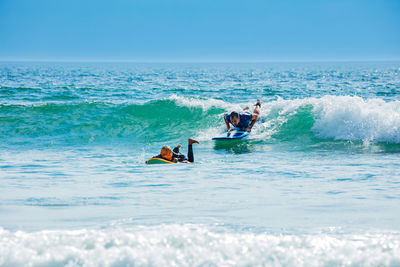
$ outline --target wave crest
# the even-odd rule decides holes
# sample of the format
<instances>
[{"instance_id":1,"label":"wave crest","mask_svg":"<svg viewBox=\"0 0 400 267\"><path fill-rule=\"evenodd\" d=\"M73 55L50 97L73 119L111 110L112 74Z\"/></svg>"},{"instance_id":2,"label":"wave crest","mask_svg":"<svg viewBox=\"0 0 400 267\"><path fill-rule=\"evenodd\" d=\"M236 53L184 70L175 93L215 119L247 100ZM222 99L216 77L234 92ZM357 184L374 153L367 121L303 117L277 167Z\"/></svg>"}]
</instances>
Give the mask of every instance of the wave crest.
<instances>
[{"instance_id":1,"label":"wave crest","mask_svg":"<svg viewBox=\"0 0 400 267\"><path fill-rule=\"evenodd\" d=\"M341 96L337 97L327 96L315 102L313 110L317 119L312 129L316 136L322 138L332 138L336 140L355 140L367 142L377 142L400 143L400 102L386 102L380 99L373 99L365 100L359 97Z\"/></svg>"},{"instance_id":2,"label":"wave crest","mask_svg":"<svg viewBox=\"0 0 400 267\"><path fill-rule=\"evenodd\" d=\"M10 142L33 139L60 142L84 143L114 138L127 138L140 143L172 141L184 137L194 136L202 140L208 140L224 131L223 113L235 110L239 111L246 106L252 108L252 103L230 103L215 99L204 99L196 97L184 97L173 95L166 99L155 100L140 104L130 103L87 102L73 103L46 103L38 105L0 105L0 138L6 139ZM400 101L386 102L380 99L365 99L355 96L325 96L321 98L310 98L290 100L277 99L262 106L260 119L253 130L252 138L259 140L301 141L305 137L313 142L319 142L325 139L351 141L360 141L366 143L385 142L395 144L400 144Z\"/></svg>"}]
</instances>

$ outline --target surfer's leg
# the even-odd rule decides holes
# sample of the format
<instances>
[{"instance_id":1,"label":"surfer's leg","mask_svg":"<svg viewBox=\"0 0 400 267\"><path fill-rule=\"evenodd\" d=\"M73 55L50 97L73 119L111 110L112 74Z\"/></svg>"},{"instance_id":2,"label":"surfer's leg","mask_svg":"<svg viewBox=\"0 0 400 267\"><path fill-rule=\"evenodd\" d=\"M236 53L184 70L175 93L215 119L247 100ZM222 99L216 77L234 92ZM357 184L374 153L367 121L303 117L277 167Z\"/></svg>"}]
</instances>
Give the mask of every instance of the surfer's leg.
<instances>
[{"instance_id":1,"label":"surfer's leg","mask_svg":"<svg viewBox=\"0 0 400 267\"><path fill-rule=\"evenodd\" d=\"M194 156L193 151L192 144L195 143L199 144L199 142L193 139L190 139L189 137L188 142L188 153L187 158L188 156L188 161L192 163L194 162Z\"/></svg>"},{"instance_id":2,"label":"surfer's leg","mask_svg":"<svg viewBox=\"0 0 400 267\"><path fill-rule=\"evenodd\" d=\"M192 163L194 162L194 158L192 144L189 144L188 149L188 156L187 154L188 158L188 161Z\"/></svg>"},{"instance_id":3,"label":"surfer's leg","mask_svg":"<svg viewBox=\"0 0 400 267\"><path fill-rule=\"evenodd\" d=\"M258 99L257 98L257 103L254 105L256 106L253 112L253 114L258 115L260 114L260 110L262 102Z\"/></svg>"}]
</instances>

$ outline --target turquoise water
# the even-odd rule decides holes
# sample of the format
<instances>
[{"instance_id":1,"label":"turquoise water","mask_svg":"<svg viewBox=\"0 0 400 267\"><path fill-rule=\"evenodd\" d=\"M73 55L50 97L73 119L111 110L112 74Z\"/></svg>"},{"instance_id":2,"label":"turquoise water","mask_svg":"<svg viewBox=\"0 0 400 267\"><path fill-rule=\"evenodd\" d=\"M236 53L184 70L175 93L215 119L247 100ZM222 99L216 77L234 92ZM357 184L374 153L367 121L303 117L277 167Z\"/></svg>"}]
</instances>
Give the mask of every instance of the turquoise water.
<instances>
[{"instance_id":1,"label":"turquoise water","mask_svg":"<svg viewBox=\"0 0 400 267\"><path fill-rule=\"evenodd\" d=\"M31 63L0 63L0 266L82 266L147 266L151 265L216 266L256 265L299 266L400 266L400 62L374 63L169 64ZM252 109L257 97L263 100L260 118L247 141L230 143L216 143L210 139L224 132L223 113L248 107ZM159 153L161 146L181 144L185 153L188 137L199 139L200 144L194 146L195 164L145 165L147 159Z\"/></svg>"}]
</instances>

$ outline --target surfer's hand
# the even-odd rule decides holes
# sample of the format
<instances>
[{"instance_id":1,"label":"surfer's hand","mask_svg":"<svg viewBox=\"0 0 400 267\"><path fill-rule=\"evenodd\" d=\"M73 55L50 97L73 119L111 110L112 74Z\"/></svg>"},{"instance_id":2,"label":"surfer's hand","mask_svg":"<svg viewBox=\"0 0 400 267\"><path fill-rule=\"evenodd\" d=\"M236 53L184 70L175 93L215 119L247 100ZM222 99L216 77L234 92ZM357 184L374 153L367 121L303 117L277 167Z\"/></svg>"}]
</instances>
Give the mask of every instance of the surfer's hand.
<instances>
[{"instance_id":1,"label":"surfer's hand","mask_svg":"<svg viewBox=\"0 0 400 267\"><path fill-rule=\"evenodd\" d=\"M250 127L246 128L245 127L245 131L249 131L250 133L251 129Z\"/></svg>"}]
</instances>

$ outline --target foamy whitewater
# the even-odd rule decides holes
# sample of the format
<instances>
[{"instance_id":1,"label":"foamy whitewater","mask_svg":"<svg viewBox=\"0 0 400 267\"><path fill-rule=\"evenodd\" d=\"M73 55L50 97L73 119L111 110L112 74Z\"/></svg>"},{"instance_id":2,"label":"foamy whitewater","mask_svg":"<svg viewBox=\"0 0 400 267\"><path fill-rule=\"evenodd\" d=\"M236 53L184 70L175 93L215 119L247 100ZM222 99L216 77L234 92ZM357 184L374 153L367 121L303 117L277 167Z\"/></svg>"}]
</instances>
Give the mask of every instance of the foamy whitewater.
<instances>
[{"instance_id":1,"label":"foamy whitewater","mask_svg":"<svg viewBox=\"0 0 400 267\"><path fill-rule=\"evenodd\" d=\"M400 266L400 62L374 63L167 64L33 63L0 63L0 266ZM257 97L263 101L261 115L248 140L230 143L215 142L210 139L225 132L223 114L248 107L252 110ZM195 164L145 165L144 161L158 153L162 145L182 145L182 152L186 153L188 137L199 139L200 145L194 145Z\"/></svg>"}]
</instances>

